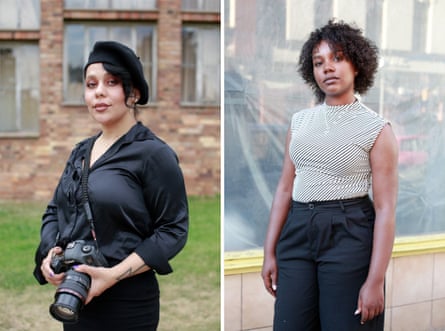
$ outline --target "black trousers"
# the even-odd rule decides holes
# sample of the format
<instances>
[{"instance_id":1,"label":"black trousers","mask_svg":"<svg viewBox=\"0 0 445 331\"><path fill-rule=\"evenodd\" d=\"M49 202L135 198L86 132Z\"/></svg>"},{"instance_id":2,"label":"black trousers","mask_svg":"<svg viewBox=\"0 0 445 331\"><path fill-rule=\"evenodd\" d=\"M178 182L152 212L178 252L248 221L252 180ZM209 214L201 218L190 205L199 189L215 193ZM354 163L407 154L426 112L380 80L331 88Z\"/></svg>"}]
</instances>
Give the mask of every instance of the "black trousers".
<instances>
[{"instance_id":1,"label":"black trousers","mask_svg":"<svg viewBox=\"0 0 445 331\"><path fill-rule=\"evenodd\" d=\"M276 251L278 268L277 295L275 304L274 331L356 331L374 330L384 331L384 318L383 314L361 325L359 315L355 316L359 291L367 277L371 255L375 214L373 205L369 197L344 200L308 203L293 202L279 240Z\"/></svg>"}]
</instances>

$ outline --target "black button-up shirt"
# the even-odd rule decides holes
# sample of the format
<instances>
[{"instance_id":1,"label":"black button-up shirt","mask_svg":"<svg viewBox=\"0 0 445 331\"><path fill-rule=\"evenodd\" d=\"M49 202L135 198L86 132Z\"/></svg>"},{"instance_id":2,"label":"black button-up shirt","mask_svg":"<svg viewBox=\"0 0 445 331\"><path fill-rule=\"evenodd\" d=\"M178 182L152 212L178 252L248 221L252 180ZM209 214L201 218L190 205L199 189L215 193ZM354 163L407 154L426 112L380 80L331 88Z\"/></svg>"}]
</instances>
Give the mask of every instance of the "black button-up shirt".
<instances>
[{"instance_id":1,"label":"black button-up shirt","mask_svg":"<svg viewBox=\"0 0 445 331\"><path fill-rule=\"evenodd\" d=\"M188 206L183 176L176 155L172 149L141 123L137 123L93 164L89 170L88 185L88 193L93 215L99 249L107 260L110 266L117 264L133 252L137 253L147 265L161 275L173 271L168 261L182 249L186 242L188 230ZM34 275L41 284L46 282L40 270L41 263L51 248L58 242L68 242L80 239L92 241L91 228L86 218L82 202L81 182L83 161L90 149L96 136L87 139L76 145L69 158L53 197L42 218L41 241L36 253L36 266Z\"/></svg>"}]
</instances>

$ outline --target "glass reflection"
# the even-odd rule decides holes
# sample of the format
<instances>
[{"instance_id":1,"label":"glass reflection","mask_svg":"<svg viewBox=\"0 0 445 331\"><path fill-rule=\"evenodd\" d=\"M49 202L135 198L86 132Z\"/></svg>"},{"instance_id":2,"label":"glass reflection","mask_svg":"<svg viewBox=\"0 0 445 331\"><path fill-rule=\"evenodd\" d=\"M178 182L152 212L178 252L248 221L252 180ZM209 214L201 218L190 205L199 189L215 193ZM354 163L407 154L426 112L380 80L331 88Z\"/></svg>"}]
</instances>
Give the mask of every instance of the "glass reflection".
<instances>
[{"instance_id":1,"label":"glass reflection","mask_svg":"<svg viewBox=\"0 0 445 331\"><path fill-rule=\"evenodd\" d=\"M297 74L297 61L300 48L308 33L333 17L356 23L380 48L381 63L373 89L367 94L361 97L368 106L391 121L399 142L399 165L400 177L397 213L397 236L439 233L445 232L445 222L442 217L445 211L445 175L441 166L445 160L443 109L445 82L445 47L439 40L444 27L440 17L445 14L445 2L408 0L374 1L323 0L301 1L282 0L272 2L265 0L225 0L225 106L224 110L225 148L224 181L225 202L224 211L225 251L235 251L262 247L271 203L281 169L286 131L292 114L311 105L313 96Z\"/></svg>"}]
</instances>

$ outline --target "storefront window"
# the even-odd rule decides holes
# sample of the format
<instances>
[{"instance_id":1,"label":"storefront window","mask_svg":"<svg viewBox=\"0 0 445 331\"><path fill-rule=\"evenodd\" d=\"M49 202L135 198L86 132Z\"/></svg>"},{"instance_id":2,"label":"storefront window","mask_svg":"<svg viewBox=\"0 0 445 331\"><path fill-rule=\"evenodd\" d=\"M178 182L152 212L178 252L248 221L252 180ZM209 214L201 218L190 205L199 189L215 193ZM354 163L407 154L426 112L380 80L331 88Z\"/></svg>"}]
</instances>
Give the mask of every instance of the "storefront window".
<instances>
[{"instance_id":1,"label":"storefront window","mask_svg":"<svg viewBox=\"0 0 445 331\"><path fill-rule=\"evenodd\" d=\"M442 170L445 159L445 125L443 117L445 93L445 46L440 40L444 25L442 17L445 13L445 3L436 1L401 0L383 1L358 0L353 2L342 0L313 0L301 1L283 0L272 2L265 0L226 0L225 32L225 130L224 235L226 252L259 248L263 245L271 203L281 171L286 133L291 115L295 112L313 105L314 100L311 92L297 74L297 63L301 46L314 28L326 24L329 18L334 17L359 25L366 36L374 40L380 49L380 68L373 87L366 95L360 96L364 103L390 121L396 134L400 149L399 162L400 183L397 211L397 237L406 236L445 233L445 174Z\"/></svg>"}]
</instances>

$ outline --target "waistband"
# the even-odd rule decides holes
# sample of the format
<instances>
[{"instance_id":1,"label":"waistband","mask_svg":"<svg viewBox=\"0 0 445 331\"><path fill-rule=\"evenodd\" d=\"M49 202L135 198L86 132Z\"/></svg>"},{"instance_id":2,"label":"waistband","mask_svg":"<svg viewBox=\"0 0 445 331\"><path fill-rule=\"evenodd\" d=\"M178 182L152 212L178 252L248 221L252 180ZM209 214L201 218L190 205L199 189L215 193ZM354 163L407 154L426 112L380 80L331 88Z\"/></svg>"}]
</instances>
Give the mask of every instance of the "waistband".
<instances>
[{"instance_id":1,"label":"waistband","mask_svg":"<svg viewBox=\"0 0 445 331\"><path fill-rule=\"evenodd\" d=\"M364 203L370 203L371 201L368 195L364 196L355 198L346 199L319 201L304 202L292 201L292 207L303 208L313 209L316 207L320 207L333 208L340 207L342 210L346 207L363 204Z\"/></svg>"}]
</instances>

